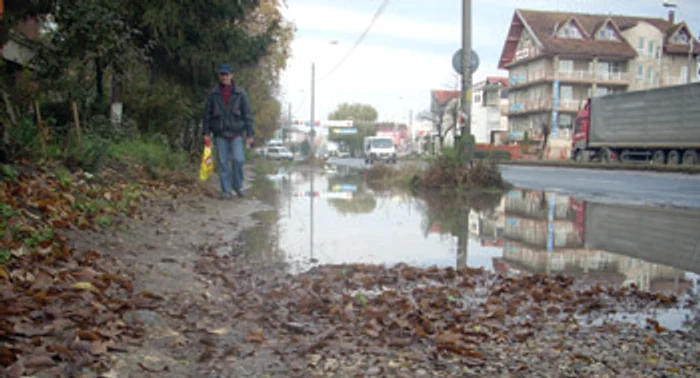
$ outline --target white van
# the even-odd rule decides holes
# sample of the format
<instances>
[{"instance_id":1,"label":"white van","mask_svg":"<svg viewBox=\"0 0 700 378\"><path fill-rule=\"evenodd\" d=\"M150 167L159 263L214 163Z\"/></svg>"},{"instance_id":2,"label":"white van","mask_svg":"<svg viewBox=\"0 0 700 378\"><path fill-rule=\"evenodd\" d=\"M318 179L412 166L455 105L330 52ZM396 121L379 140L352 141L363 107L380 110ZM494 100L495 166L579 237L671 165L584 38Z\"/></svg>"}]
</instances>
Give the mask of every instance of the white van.
<instances>
[{"instance_id":1,"label":"white van","mask_svg":"<svg viewBox=\"0 0 700 378\"><path fill-rule=\"evenodd\" d=\"M379 137L375 136L373 137L365 137L363 144L363 152L365 164L371 164L376 161L384 161L388 163L397 163L397 155L396 148L392 137Z\"/></svg>"}]
</instances>

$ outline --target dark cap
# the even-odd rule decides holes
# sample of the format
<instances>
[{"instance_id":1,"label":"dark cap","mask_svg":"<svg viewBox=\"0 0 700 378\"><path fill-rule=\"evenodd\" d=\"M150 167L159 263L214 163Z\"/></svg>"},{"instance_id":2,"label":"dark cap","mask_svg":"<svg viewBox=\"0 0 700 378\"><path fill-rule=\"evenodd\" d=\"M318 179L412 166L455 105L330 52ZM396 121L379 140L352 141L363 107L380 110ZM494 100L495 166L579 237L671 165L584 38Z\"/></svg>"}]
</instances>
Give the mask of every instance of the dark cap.
<instances>
[{"instance_id":1,"label":"dark cap","mask_svg":"<svg viewBox=\"0 0 700 378\"><path fill-rule=\"evenodd\" d=\"M218 73L225 73L229 74L232 72L232 68L231 65L227 64L222 64L219 66Z\"/></svg>"}]
</instances>

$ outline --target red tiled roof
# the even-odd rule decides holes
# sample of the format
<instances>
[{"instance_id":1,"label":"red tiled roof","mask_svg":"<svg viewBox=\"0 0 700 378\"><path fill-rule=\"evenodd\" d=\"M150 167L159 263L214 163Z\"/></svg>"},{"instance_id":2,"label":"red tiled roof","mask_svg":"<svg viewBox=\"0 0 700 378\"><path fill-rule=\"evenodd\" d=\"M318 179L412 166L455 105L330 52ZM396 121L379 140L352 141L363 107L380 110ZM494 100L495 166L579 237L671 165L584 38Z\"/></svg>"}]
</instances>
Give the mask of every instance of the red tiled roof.
<instances>
[{"instance_id":1,"label":"red tiled roof","mask_svg":"<svg viewBox=\"0 0 700 378\"><path fill-rule=\"evenodd\" d=\"M631 28L642 22L646 22L664 32L667 38L686 24L682 23L674 24L662 18L637 17L631 16L591 14L564 12L519 9L515 11L506 42L499 63L499 68L504 68L513 60L523 26L529 27L535 38L541 42L544 54L561 54L569 56L596 56L630 58L634 58L638 52L625 40L617 41L597 40L585 35L593 36L609 19L620 32ZM584 39L566 39L556 37L555 30L572 20L582 29ZM679 46L685 47L684 52L688 52L688 45L670 45L665 43L665 52L673 54L681 53ZM696 42L695 49L696 53L700 53L700 43Z\"/></svg>"},{"instance_id":2,"label":"red tiled roof","mask_svg":"<svg viewBox=\"0 0 700 378\"><path fill-rule=\"evenodd\" d=\"M500 77L490 76L486 78L486 84L491 85L495 84L500 83L502 87L507 88L509 84L509 79L506 77Z\"/></svg>"},{"instance_id":3,"label":"red tiled roof","mask_svg":"<svg viewBox=\"0 0 700 378\"><path fill-rule=\"evenodd\" d=\"M432 90L431 93L432 98L440 105L445 105L451 100L455 98L459 98L461 91L449 90Z\"/></svg>"}]
</instances>

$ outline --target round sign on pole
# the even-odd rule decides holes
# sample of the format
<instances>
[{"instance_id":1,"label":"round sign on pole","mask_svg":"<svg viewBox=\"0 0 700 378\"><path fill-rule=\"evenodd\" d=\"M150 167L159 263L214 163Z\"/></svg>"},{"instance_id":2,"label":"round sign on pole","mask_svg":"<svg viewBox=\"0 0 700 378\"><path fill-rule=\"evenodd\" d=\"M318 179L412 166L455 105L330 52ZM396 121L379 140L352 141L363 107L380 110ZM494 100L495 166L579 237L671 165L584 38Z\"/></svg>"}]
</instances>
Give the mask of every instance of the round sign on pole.
<instances>
[{"instance_id":1,"label":"round sign on pole","mask_svg":"<svg viewBox=\"0 0 700 378\"><path fill-rule=\"evenodd\" d=\"M452 57L452 64L455 71L460 74L463 74L462 59L462 49L457 50ZM471 72L472 74L478 69L480 61L477 53L473 49L471 52Z\"/></svg>"}]
</instances>

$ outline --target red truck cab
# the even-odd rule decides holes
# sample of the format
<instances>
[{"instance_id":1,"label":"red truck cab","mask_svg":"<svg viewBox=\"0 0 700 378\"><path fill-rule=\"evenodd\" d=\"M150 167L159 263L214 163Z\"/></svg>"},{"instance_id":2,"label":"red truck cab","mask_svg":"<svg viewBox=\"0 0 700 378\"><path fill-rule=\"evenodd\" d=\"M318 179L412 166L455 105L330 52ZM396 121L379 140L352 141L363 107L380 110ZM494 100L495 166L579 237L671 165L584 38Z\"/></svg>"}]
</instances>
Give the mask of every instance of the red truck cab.
<instances>
[{"instance_id":1,"label":"red truck cab","mask_svg":"<svg viewBox=\"0 0 700 378\"><path fill-rule=\"evenodd\" d=\"M590 121L591 101L589 97L585 105L578 113L574 125L574 131L572 141L571 158L576 161L584 161L586 158L586 151L588 144L588 136L590 125Z\"/></svg>"}]
</instances>

